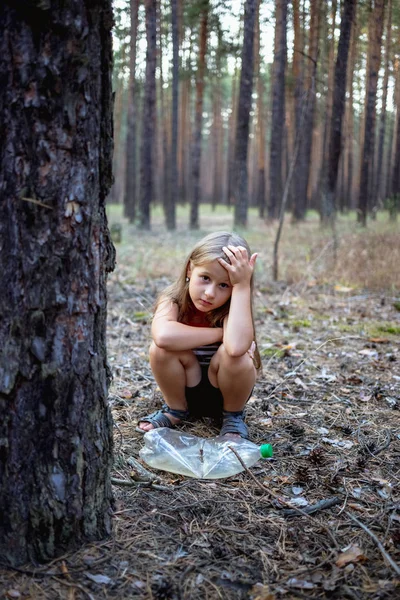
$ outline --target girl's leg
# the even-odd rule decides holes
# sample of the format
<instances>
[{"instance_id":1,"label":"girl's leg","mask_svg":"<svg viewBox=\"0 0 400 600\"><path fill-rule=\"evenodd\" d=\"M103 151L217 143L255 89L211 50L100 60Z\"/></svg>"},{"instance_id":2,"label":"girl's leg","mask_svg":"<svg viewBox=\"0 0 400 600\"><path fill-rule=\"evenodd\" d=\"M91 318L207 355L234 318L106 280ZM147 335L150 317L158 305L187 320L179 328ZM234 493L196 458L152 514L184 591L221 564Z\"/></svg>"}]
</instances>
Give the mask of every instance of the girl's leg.
<instances>
[{"instance_id":1,"label":"girl's leg","mask_svg":"<svg viewBox=\"0 0 400 600\"><path fill-rule=\"evenodd\" d=\"M222 344L212 359L210 365L208 374L211 384L220 389L223 397L223 405L224 411L233 412L242 411L250 395L256 380L256 370L249 352L237 357L230 357Z\"/></svg>"},{"instance_id":2,"label":"girl's leg","mask_svg":"<svg viewBox=\"0 0 400 600\"><path fill-rule=\"evenodd\" d=\"M200 366L196 357L192 351L173 352L161 349L153 341L150 347L150 363L153 374L158 385L163 395L164 401L171 409L186 410L187 406L185 395L185 386L193 387L199 383L201 376L201 371ZM147 431L154 428L152 424L144 421L139 422L139 428ZM180 421L167 412L165 414L174 425Z\"/></svg>"}]
</instances>

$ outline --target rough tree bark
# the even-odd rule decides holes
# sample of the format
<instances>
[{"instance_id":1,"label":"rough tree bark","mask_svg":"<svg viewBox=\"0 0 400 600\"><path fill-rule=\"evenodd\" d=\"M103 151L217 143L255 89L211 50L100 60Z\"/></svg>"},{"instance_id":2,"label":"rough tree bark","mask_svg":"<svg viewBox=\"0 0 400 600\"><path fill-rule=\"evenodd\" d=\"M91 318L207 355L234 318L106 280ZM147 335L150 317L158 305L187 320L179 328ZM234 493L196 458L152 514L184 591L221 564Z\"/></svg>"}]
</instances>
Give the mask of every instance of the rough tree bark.
<instances>
[{"instance_id":1,"label":"rough tree bark","mask_svg":"<svg viewBox=\"0 0 400 600\"><path fill-rule=\"evenodd\" d=\"M235 211L234 220L235 226L246 226L247 222L248 198L248 178L247 163L250 113L252 100L253 78L254 54L254 29L256 10L256 0L246 0L244 8L244 31L241 66L241 71L236 130L235 155L235 183L233 191L235 202Z\"/></svg>"},{"instance_id":2,"label":"rough tree bark","mask_svg":"<svg viewBox=\"0 0 400 600\"><path fill-rule=\"evenodd\" d=\"M1 559L15 566L29 560L44 561L87 540L99 539L110 533L112 496L109 477L112 457L112 424L107 399L108 376L105 336L106 302L106 272L113 268L114 250L110 240L105 212L105 199L111 184L112 147L111 40L112 13L110 0L65 0L61 3L9 0L0 5L0 116L0 250L0 548Z\"/></svg>"}]
</instances>

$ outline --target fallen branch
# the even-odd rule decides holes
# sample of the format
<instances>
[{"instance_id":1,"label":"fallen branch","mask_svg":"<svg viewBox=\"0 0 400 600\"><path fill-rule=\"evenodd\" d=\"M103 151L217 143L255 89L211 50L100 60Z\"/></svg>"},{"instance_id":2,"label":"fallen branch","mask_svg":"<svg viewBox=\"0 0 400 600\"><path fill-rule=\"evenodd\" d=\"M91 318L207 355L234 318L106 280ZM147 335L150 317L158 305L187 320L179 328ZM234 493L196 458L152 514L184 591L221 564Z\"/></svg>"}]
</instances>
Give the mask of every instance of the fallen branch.
<instances>
[{"instance_id":1,"label":"fallen branch","mask_svg":"<svg viewBox=\"0 0 400 600\"><path fill-rule=\"evenodd\" d=\"M111 484L116 485L123 487L131 487L146 488L150 488L163 491L171 492L172 490L168 487L156 484L152 481L148 481L140 480L142 481L130 480L120 479L111 477Z\"/></svg>"},{"instance_id":2,"label":"fallen branch","mask_svg":"<svg viewBox=\"0 0 400 600\"><path fill-rule=\"evenodd\" d=\"M336 496L335 497L323 499L315 504L305 508L301 511L309 515L336 505L340 503L340 498ZM283 512L284 516L288 517L297 515L297 509L284 509Z\"/></svg>"},{"instance_id":3,"label":"fallen branch","mask_svg":"<svg viewBox=\"0 0 400 600\"><path fill-rule=\"evenodd\" d=\"M366 532L376 544L385 559L390 565L396 573L396 574L400 576L400 567L391 557L386 551L380 541L374 533L365 525L350 513L346 511L345 513L349 518Z\"/></svg>"}]
</instances>

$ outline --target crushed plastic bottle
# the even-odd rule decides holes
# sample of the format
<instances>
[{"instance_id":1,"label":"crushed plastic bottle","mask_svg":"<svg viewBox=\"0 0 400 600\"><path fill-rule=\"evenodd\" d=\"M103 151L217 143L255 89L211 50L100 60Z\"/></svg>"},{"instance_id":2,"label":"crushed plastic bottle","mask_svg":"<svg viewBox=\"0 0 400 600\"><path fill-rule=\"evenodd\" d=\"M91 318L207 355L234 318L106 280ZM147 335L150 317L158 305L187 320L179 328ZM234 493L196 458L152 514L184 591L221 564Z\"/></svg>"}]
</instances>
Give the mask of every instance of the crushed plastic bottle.
<instances>
[{"instance_id":1,"label":"crushed plastic bottle","mask_svg":"<svg viewBox=\"0 0 400 600\"><path fill-rule=\"evenodd\" d=\"M235 454L229 447L234 449L247 467L251 467L261 458L272 457L273 451L270 443L259 446L247 440L235 436L225 435L206 439L168 428L159 428L148 431L144 436L145 445L139 452L140 457L150 466L157 469L201 479L213 479L226 478L245 470Z\"/></svg>"}]
</instances>

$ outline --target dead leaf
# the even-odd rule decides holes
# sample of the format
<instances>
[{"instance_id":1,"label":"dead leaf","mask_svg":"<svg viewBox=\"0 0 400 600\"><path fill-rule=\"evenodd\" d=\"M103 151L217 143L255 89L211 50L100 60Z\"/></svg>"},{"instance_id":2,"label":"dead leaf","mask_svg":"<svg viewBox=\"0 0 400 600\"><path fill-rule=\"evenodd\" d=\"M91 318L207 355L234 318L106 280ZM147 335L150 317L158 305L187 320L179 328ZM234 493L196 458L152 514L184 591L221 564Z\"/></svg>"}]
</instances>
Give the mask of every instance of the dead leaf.
<instances>
[{"instance_id":1,"label":"dead leaf","mask_svg":"<svg viewBox=\"0 0 400 600\"><path fill-rule=\"evenodd\" d=\"M369 340L368 341L372 343L383 344L389 343L390 341L389 339L385 338L369 338Z\"/></svg>"},{"instance_id":2,"label":"dead leaf","mask_svg":"<svg viewBox=\"0 0 400 600\"><path fill-rule=\"evenodd\" d=\"M367 559L360 547L352 543L345 551L341 553L337 560L335 564L339 567L343 567L350 563L358 562L363 561Z\"/></svg>"},{"instance_id":3,"label":"dead leaf","mask_svg":"<svg viewBox=\"0 0 400 600\"><path fill-rule=\"evenodd\" d=\"M345 379L346 383L355 385L359 385L364 382L363 381L361 378L356 375L352 375Z\"/></svg>"}]
</instances>

